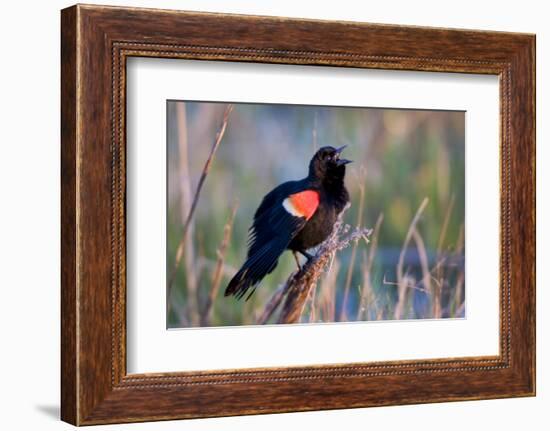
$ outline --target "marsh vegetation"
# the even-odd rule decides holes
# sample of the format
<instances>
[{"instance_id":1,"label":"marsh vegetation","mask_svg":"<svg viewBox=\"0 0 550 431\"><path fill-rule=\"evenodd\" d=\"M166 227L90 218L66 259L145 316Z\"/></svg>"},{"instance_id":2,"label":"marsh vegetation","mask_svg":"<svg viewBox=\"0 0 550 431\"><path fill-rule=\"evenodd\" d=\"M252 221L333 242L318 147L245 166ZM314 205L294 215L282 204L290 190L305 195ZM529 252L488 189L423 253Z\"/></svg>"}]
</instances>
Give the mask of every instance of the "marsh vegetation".
<instances>
[{"instance_id":1,"label":"marsh vegetation","mask_svg":"<svg viewBox=\"0 0 550 431\"><path fill-rule=\"evenodd\" d=\"M465 312L464 259L465 157L464 112L280 105L169 102L167 106L168 124L168 198L167 221L168 327L248 325L265 323L322 322L463 317ZM345 155L355 161L347 170L346 184L351 196L351 203L331 241L314 251L318 260L300 273L290 252L283 254L275 271L264 279L254 295L246 302L224 297L222 291L245 257L248 232L254 212L265 194L280 182L305 177L308 160L319 146L348 144ZM293 295L299 298L298 307L290 308L292 318L284 319L285 307Z\"/></svg>"}]
</instances>

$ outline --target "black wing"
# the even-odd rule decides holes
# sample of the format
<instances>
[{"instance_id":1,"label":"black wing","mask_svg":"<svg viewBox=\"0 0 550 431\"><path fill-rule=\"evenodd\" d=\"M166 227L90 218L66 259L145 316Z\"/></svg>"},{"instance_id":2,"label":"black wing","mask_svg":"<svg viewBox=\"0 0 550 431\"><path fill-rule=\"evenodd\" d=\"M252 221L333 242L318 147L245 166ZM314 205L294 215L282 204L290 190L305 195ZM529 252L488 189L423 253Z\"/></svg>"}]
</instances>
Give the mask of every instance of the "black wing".
<instances>
[{"instance_id":1,"label":"black wing","mask_svg":"<svg viewBox=\"0 0 550 431\"><path fill-rule=\"evenodd\" d=\"M291 216L283 207L283 201L290 195L298 192L302 190L304 186L301 181L289 181L278 186L265 196L255 213L253 223L249 230L248 247L248 257L254 255L262 245L268 242L272 239L286 233L291 235L288 242L302 229L306 221L304 218Z\"/></svg>"},{"instance_id":2,"label":"black wing","mask_svg":"<svg viewBox=\"0 0 550 431\"><path fill-rule=\"evenodd\" d=\"M265 276L273 271L276 267L280 256L294 237L304 226L307 221L305 217L296 217L287 212L283 205L283 201L289 195L299 190L297 182L292 182L281 185L268 194L263 200L255 215L253 224L250 230L247 259L240 270L235 275L226 288L225 296L234 295L239 299L243 297L250 288L254 288L248 296L247 300L253 293L256 286Z\"/></svg>"}]
</instances>

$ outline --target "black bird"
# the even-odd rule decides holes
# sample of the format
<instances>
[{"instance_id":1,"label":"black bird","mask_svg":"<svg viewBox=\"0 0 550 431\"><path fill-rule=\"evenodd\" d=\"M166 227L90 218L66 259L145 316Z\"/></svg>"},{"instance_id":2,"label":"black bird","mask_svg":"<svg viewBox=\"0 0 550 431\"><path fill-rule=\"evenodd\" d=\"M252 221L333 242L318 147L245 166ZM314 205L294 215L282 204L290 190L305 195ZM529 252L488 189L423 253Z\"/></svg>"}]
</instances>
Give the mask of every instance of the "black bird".
<instances>
[{"instance_id":1,"label":"black bird","mask_svg":"<svg viewBox=\"0 0 550 431\"><path fill-rule=\"evenodd\" d=\"M276 268L280 255L287 249L291 250L298 264L297 251L309 260L312 256L306 251L320 244L329 236L337 219L338 215L349 201L349 195L344 183L346 165L352 161L339 157L345 147L335 148L328 146L319 149L310 161L308 176L302 180L285 182L274 189L265 196L255 214L249 237L247 258L245 262L229 283L225 291L225 296L234 295L239 299L252 289L246 299L248 300L255 290L259 282Z\"/></svg>"}]
</instances>

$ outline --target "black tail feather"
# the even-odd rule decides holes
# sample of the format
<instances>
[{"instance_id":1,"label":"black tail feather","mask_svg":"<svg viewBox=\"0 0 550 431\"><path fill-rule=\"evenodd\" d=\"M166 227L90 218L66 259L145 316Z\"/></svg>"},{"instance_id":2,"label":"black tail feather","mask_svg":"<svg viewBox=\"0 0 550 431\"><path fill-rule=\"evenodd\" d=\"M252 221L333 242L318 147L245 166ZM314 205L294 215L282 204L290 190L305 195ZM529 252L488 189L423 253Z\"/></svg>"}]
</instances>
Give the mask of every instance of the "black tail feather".
<instances>
[{"instance_id":1,"label":"black tail feather","mask_svg":"<svg viewBox=\"0 0 550 431\"><path fill-rule=\"evenodd\" d=\"M282 241L279 239L274 239L264 245L252 255L248 257L242 267L235 275L229 283L225 291L225 296L233 295L240 299L246 294L249 289L253 288L246 300L250 298L254 292L256 286L265 276L273 271L276 267L280 256L286 248L288 241Z\"/></svg>"}]
</instances>

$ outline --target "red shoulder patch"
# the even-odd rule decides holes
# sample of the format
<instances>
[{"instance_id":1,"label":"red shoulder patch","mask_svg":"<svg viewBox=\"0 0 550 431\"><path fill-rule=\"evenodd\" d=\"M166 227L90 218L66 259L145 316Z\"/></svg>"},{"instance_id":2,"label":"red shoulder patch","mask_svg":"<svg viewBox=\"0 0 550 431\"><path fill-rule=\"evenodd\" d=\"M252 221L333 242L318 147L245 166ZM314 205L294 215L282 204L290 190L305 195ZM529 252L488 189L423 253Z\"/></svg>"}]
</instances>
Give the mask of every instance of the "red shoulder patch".
<instances>
[{"instance_id":1,"label":"red shoulder patch","mask_svg":"<svg viewBox=\"0 0 550 431\"><path fill-rule=\"evenodd\" d=\"M312 190L305 190L305 191L293 194L288 197L283 204L287 210L289 212L294 215L308 219L312 217L319 205L319 192Z\"/></svg>"}]
</instances>

